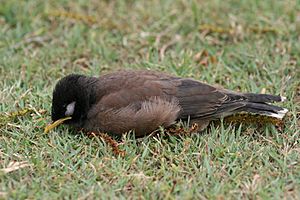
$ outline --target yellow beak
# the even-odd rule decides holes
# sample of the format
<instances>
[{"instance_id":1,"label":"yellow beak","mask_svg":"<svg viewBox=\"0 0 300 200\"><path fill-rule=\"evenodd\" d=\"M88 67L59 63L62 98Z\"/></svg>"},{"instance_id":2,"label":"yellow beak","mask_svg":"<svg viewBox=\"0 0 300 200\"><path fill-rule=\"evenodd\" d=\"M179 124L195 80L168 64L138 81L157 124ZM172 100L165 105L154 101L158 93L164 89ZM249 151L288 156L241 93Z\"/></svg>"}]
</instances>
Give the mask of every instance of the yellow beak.
<instances>
[{"instance_id":1,"label":"yellow beak","mask_svg":"<svg viewBox=\"0 0 300 200\"><path fill-rule=\"evenodd\" d=\"M72 118L73 117L68 117L70 116L63 118L59 119L52 123L46 126L44 130L44 133L47 133L51 130L63 123L63 122L68 120Z\"/></svg>"}]
</instances>

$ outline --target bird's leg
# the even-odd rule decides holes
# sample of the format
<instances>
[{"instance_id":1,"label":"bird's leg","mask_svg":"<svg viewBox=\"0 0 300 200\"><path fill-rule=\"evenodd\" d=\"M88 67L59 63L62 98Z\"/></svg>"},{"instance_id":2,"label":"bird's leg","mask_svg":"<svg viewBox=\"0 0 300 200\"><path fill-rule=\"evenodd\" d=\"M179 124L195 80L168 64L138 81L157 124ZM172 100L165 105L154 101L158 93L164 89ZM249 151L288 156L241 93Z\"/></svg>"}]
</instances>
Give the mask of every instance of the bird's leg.
<instances>
[{"instance_id":1,"label":"bird's leg","mask_svg":"<svg viewBox=\"0 0 300 200\"><path fill-rule=\"evenodd\" d=\"M119 145L118 142L111 138L108 134L97 131L98 132L92 131L84 131L82 128L81 131L83 131L87 136L92 137L98 137L100 136L105 142L111 146L113 153L117 156L119 156L124 157L126 153L126 151L122 150L119 149Z\"/></svg>"},{"instance_id":2,"label":"bird's leg","mask_svg":"<svg viewBox=\"0 0 300 200\"><path fill-rule=\"evenodd\" d=\"M170 127L166 129L166 132L170 134L171 135L189 135L198 131L199 130L199 126L198 123L193 123L191 127L188 128L190 129L185 129L182 125L173 127Z\"/></svg>"}]
</instances>

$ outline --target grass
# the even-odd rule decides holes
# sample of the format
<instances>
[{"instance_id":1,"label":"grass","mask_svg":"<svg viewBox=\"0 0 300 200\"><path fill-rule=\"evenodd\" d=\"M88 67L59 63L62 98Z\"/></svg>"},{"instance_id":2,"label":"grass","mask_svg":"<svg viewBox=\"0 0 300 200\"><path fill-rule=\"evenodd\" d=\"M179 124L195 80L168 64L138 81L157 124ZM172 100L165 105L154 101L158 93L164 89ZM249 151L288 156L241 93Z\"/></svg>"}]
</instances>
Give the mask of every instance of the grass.
<instances>
[{"instance_id":1,"label":"grass","mask_svg":"<svg viewBox=\"0 0 300 200\"><path fill-rule=\"evenodd\" d=\"M300 39L299 2L295 0L277 1L217 0L207 1L195 0L183 1L179 0L151 1L83 1L1 0L0 12L0 110L1 114L0 135L0 199L92 199L96 197L108 198L155 199L180 199L300 199L300 137L299 133L300 71ZM69 73L80 73L90 75L98 75L120 69L150 69L164 71L174 75L194 78L208 83L222 85L226 88L244 92L263 92L287 96L288 100L282 105L290 110L283 131L278 131L273 125L260 128L242 125L238 126L228 125L212 126L203 133L190 136L168 136L164 134L136 139L130 134L121 138L123 143L120 147L128 152L124 158L114 156L110 147L99 138L90 138L62 126L47 134L43 134L43 128L50 120L51 98L53 88L58 79ZM21 116L7 117L6 113L13 112L27 108L32 112Z\"/></svg>"}]
</instances>

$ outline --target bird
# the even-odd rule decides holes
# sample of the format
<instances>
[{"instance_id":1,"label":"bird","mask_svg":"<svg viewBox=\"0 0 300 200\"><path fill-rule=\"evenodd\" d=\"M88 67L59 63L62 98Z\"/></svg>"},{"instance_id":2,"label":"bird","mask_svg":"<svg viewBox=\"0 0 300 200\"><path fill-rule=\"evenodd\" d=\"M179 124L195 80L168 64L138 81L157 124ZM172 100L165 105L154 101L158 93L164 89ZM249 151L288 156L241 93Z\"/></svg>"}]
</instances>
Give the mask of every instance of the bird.
<instances>
[{"instance_id":1,"label":"bird","mask_svg":"<svg viewBox=\"0 0 300 200\"><path fill-rule=\"evenodd\" d=\"M190 78L185 78L172 75L162 72L147 70L123 70L101 75L98 77L75 74L69 74L58 81L53 91L51 117L53 122L63 119L63 123L71 126L89 131L98 131L118 135L134 130L135 136L142 136L149 135L160 127L170 127L180 120L190 120L191 122L199 124L200 130L204 130L211 121L219 119L239 113L248 113L267 116L281 120L288 111L287 109L272 104L272 103L285 101L286 97L268 94L242 93L229 90L218 87Z\"/></svg>"}]
</instances>

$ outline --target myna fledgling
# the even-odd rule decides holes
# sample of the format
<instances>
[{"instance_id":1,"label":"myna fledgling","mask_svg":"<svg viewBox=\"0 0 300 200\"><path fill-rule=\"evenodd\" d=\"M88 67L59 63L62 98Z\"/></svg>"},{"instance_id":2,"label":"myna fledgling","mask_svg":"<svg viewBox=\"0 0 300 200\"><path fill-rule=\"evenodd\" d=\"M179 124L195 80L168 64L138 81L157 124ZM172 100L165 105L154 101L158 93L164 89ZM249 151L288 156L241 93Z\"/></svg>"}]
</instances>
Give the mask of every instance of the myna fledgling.
<instances>
[{"instance_id":1,"label":"myna fledgling","mask_svg":"<svg viewBox=\"0 0 300 200\"><path fill-rule=\"evenodd\" d=\"M121 134L134 129L136 136L141 136L149 134L160 126L168 127L180 119L186 120L189 118L198 123L203 129L212 120L243 112L258 114L272 117L282 119L288 110L274 105L270 105L270 103L284 101L285 97L266 94L240 93L214 87L210 85L188 78L181 78L154 71L121 71L97 77L99 78L73 74L66 76L59 81L56 86L53 93L52 108L52 120L55 121L66 117L70 118L63 123L91 131L98 131L116 134Z\"/></svg>"}]
</instances>

